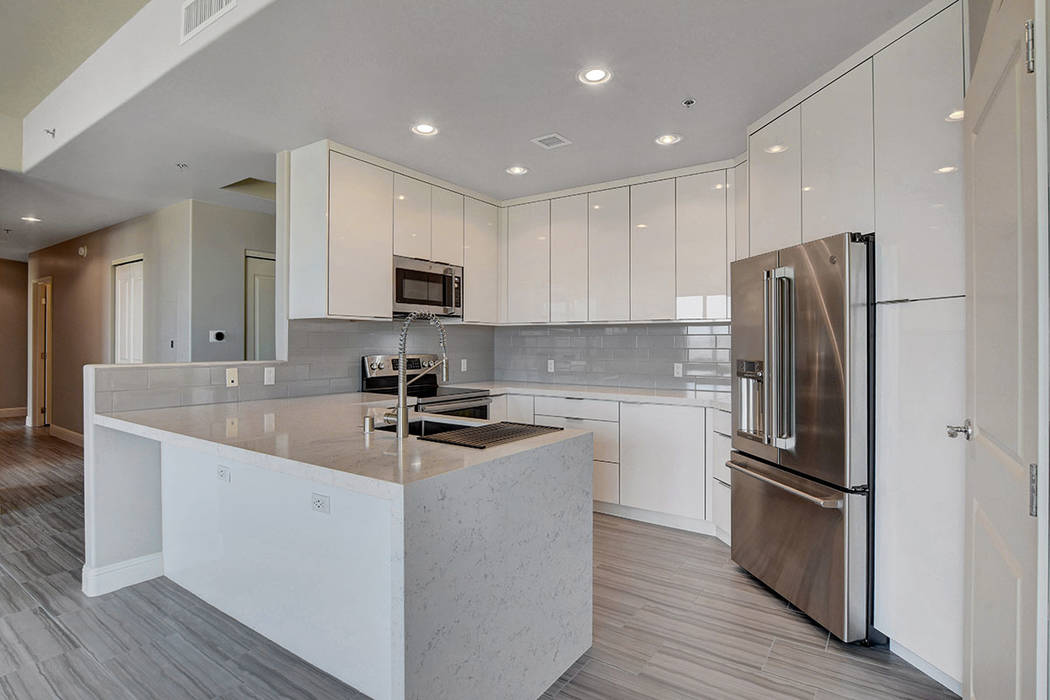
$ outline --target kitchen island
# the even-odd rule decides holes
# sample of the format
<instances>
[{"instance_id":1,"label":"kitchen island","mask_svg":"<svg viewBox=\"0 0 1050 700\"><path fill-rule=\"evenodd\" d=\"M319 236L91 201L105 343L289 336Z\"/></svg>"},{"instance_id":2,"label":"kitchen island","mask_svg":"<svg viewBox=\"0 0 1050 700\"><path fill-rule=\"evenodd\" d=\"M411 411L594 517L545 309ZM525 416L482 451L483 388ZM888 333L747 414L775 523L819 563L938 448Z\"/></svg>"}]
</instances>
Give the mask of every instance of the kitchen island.
<instances>
[{"instance_id":1,"label":"kitchen island","mask_svg":"<svg viewBox=\"0 0 1050 700\"><path fill-rule=\"evenodd\" d=\"M86 561L82 588L91 596L162 575L313 664L374 698L536 698L590 646L592 598L592 436L586 431L566 430L479 450L406 438L400 448L394 433L361 431L364 415L382 416L391 397L346 394L94 414L85 438Z\"/></svg>"}]
</instances>

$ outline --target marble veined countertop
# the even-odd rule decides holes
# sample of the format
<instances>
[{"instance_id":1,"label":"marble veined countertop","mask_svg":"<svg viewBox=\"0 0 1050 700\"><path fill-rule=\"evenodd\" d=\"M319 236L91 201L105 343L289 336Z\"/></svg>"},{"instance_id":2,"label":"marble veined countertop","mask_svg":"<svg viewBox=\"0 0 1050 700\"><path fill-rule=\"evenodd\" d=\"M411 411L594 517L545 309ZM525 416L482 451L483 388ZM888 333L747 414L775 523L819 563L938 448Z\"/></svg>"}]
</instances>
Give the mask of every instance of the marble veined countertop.
<instances>
[{"instance_id":1,"label":"marble veined countertop","mask_svg":"<svg viewBox=\"0 0 1050 700\"><path fill-rule=\"evenodd\" d=\"M467 468L582 435L585 431L568 429L484 449L474 449L406 438L399 452L395 433L378 430L367 435L362 431L363 417L370 412L382 426L382 416L396 400L390 395L356 393L178 407L95 414L95 425L130 433L161 442L177 444L223 458L248 463L355 490L394 494L387 486L399 486L460 469ZM487 422L412 412L413 419L426 417L469 425Z\"/></svg>"},{"instance_id":2,"label":"marble veined countertop","mask_svg":"<svg viewBox=\"0 0 1050 700\"><path fill-rule=\"evenodd\" d=\"M538 396L566 397L629 402L697 406L731 411L731 393L725 392L653 389L541 383L537 382L490 381L469 383L452 383L451 386L487 389L494 395L505 394L520 394Z\"/></svg>"}]
</instances>

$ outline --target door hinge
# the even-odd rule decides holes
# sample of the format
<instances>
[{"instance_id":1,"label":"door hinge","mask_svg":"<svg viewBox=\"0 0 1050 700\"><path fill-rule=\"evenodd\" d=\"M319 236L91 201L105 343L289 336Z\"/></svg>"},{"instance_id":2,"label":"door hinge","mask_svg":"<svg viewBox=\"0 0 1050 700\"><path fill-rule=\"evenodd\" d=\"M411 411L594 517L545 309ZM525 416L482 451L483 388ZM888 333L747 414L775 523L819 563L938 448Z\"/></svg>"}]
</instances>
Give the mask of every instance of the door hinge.
<instances>
[{"instance_id":1,"label":"door hinge","mask_svg":"<svg viewBox=\"0 0 1050 700\"><path fill-rule=\"evenodd\" d=\"M1026 71L1031 74L1035 72L1035 28L1033 20L1027 20L1025 24L1026 58Z\"/></svg>"},{"instance_id":2,"label":"door hinge","mask_svg":"<svg viewBox=\"0 0 1050 700\"><path fill-rule=\"evenodd\" d=\"M1034 463L1030 464L1029 487L1029 515L1033 517L1038 517L1038 465Z\"/></svg>"}]
</instances>

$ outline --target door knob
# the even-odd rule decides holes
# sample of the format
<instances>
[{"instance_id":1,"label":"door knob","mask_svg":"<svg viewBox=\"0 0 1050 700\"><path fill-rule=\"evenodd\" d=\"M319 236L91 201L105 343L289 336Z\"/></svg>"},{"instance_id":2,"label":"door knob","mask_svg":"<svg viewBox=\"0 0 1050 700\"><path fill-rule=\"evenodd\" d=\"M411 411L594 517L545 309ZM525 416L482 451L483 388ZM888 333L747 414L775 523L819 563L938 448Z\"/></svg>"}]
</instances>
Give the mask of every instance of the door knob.
<instances>
[{"instance_id":1,"label":"door knob","mask_svg":"<svg viewBox=\"0 0 1050 700\"><path fill-rule=\"evenodd\" d=\"M970 419L966 419L962 425L947 425L946 428L948 437L953 438L963 435L966 440L971 440L973 435L973 427Z\"/></svg>"}]
</instances>

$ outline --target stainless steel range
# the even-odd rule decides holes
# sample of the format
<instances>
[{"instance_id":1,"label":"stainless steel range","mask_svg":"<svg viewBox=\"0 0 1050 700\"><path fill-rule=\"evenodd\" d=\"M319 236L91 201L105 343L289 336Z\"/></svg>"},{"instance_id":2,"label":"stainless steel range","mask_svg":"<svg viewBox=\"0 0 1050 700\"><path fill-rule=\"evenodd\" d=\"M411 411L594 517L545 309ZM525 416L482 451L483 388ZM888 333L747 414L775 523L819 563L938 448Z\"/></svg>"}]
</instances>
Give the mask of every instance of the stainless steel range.
<instances>
[{"instance_id":1,"label":"stainless steel range","mask_svg":"<svg viewBox=\"0 0 1050 700\"><path fill-rule=\"evenodd\" d=\"M408 354L406 358L406 371L410 380L419 377L408 388L408 395L417 398L417 411L474 418L488 419L491 400L488 390L440 386L435 373L423 374L441 361L437 354ZM398 354L386 355L368 355L362 357L362 391L397 396L398 366Z\"/></svg>"},{"instance_id":2,"label":"stainless steel range","mask_svg":"<svg viewBox=\"0 0 1050 700\"><path fill-rule=\"evenodd\" d=\"M729 465L732 470L732 559L844 641L882 641L872 626L873 457L874 278L873 235L841 234L732 263L733 449Z\"/></svg>"}]
</instances>

